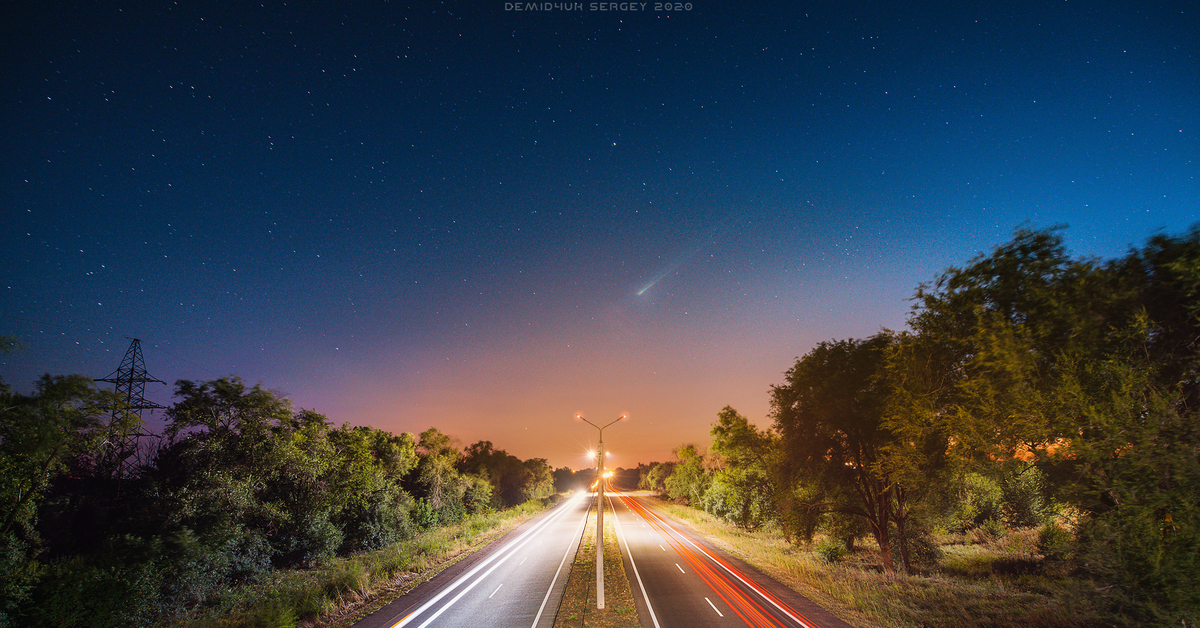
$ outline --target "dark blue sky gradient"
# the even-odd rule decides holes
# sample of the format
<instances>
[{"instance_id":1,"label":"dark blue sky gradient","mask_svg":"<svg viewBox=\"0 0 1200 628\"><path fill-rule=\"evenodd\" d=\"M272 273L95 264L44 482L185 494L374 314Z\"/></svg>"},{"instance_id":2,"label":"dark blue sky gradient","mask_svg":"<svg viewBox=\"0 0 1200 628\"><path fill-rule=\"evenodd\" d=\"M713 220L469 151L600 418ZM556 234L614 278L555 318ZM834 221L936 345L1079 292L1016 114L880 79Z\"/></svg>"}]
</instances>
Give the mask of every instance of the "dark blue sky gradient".
<instances>
[{"instance_id":1,"label":"dark blue sky gradient","mask_svg":"<svg viewBox=\"0 0 1200 628\"><path fill-rule=\"evenodd\" d=\"M18 334L27 349L0 359L0 378L26 391L41 372L107 375L117 367L131 337L141 337L150 374L168 381L236 375L279 391L333 419L409 432L436 426L468 443L485 438L516 455L579 467L594 430L570 420L577 412L601 422L628 411L632 421L609 432L615 465L666 459L680 442L704 442L718 411L727 403L767 426L768 387L817 342L902 327L916 285L1008 239L1015 227L1067 224L1066 242L1078 254L1116 257L1156 232L1180 233L1200 217L1200 12L1190 3L1005 2L987 3L691 3L691 11L563 11L508 11L504 2L294 2L232 7L186 1L10 3L0 10L4 78L0 194L0 334ZM169 404L170 386L150 392Z\"/></svg>"}]
</instances>

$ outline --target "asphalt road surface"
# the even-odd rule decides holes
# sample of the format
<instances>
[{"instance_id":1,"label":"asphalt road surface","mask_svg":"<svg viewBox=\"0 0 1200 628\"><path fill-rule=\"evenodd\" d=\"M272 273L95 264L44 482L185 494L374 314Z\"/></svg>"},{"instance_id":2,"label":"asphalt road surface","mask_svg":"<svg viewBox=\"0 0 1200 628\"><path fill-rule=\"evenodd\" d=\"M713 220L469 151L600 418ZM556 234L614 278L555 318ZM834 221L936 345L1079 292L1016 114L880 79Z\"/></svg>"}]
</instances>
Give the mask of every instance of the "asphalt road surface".
<instances>
[{"instance_id":1,"label":"asphalt road surface","mask_svg":"<svg viewBox=\"0 0 1200 628\"><path fill-rule=\"evenodd\" d=\"M847 624L800 595L739 560L713 547L681 526L657 513L631 495L616 493L609 500L617 514L617 529L625 564L643 628L756 627L851 628Z\"/></svg>"},{"instance_id":2,"label":"asphalt road surface","mask_svg":"<svg viewBox=\"0 0 1200 628\"><path fill-rule=\"evenodd\" d=\"M547 512L527 522L493 544L456 564L375 613L355 624L354 628L445 627L498 628L548 628L552 626L583 530L588 508L595 501L587 499L588 493L576 493Z\"/></svg>"},{"instance_id":3,"label":"asphalt road surface","mask_svg":"<svg viewBox=\"0 0 1200 628\"><path fill-rule=\"evenodd\" d=\"M614 523L642 628L754 627L759 628L852 628L817 605L739 560L719 550L653 510L632 495L615 492L606 496L616 514ZM500 540L446 570L370 616L355 624L353 628L450 627L489 628L551 628L554 622L594 493L576 493L549 511L520 526Z\"/></svg>"}]
</instances>

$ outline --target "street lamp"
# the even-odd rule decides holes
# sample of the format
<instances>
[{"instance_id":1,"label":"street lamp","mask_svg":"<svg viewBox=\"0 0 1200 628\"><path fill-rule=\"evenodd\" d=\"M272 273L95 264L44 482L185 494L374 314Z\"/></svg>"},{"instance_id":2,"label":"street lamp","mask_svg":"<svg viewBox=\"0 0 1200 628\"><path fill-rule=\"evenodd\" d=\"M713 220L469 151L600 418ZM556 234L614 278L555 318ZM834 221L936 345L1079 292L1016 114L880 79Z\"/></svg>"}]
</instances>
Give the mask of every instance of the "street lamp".
<instances>
[{"instance_id":1,"label":"street lamp","mask_svg":"<svg viewBox=\"0 0 1200 628\"><path fill-rule=\"evenodd\" d=\"M604 479L604 464L605 454L603 442L603 430L627 417L623 415L603 426L599 426L587 420L581 415L576 417L599 430L599 443L597 449L597 530L596 535L597 557L596 561L597 579L597 609L604 609L603 566L603 543Z\"/></svg>"}]
</instances>

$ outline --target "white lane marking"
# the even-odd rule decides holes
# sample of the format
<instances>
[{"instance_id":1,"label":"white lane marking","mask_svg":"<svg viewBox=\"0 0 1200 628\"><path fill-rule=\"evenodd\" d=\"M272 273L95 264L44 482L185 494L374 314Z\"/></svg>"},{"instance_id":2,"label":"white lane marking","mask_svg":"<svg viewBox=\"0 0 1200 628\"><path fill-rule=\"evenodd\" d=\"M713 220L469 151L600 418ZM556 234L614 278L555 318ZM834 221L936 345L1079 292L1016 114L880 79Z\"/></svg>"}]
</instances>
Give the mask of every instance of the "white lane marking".
<instances>
[{"instance_id":1,"label":"white lane marking","mask_svg":"<svg viewBox=\"0 0 1200 628\"><path fill-rule=\"evenodd\" d=\"M678 563L676 563L677 568L682 572L680 573L686 573Z\"/></svg>"},{"instance_id":2,"label":"white lane marking","mask_svg":"<svg viewBox=\"0 0 1200 628\"><path fill-rule=\"evenodd\" d=\"M628 556L648 611L653 624L656 628L660 627L647 594L643 583L634 561L631 549L628 544L628 540L623 533L623 529L620 522L620 517L616 515L616 509L613 507L615 525L617 532L619 542L623 542L625 546L625 551ZM610 506L612 506L612 502L610 497Z\"/></svg>"},{"instance_id":3,"label":"white lane marking","mask_svg":"<svg viewBox=\"0 0 1200 628\"><path fill-rule=\"evenodd\" d=\"M523 564L528 558L528 556L522 559L522 561L517 565L519 566L523 565Z\"/></svg>"},{"instance_id":4,"label":"white lane marking","mask_svg":"<svg viewBox=\"0 0 1200 628\"><path fill-rule=\"evenodd\" d=\"M535 525L512 541L508 545L494 553L470 570L442 589L439 593L417 609L394 624L390 628L399 628L406 625L439 602L443 598L464 583L490 563L499 559L499 562L472 583L461 593L444 606L429 620L424 623L422 627L427 625L431 622L472 588L484 577L514 554L531 539L526 538L544 528L567 512L569 508L564 505L561 510L555 513ZM577 501L579 497L575 497L565 503Z\"/></svg>"},{"instance_id":5,"label":"white lane marking","mask_svg":"<svg viewBox=\"0 0 1200 628\"><path fill-rule=\"evenodd\" d=\"M560 575L567 559L571 554L572 549L575 543L568 543L566 551L554 576L532 625L532 628L536 628L539 621L545 609L556 582ZM573 538L581 538L590 510L590 506L589 509L584 510L582 518Z\"/></svg>"},{"instance_id":6,"label":"white lane marking","mask_svg":"<svg viewBox=\"0 0 1200 628\"><path fill-rule=\"evenodd\" d=\"M665 552L666 551L665 547L663 547L660 543L659 545L660 549Z\"/></svg>"},{"instance_id":7,"label":"white lane marking","mask_svg":"<svg viewBox=\"0 0 1200 628\"><path fill-rule=\"evenodd\" d=\"M490 599L502 588L503 584L502 582L493 592L492 594L488 596L488 599Z\"/></svg>"},{"instance_id":8,"label":"white lane marking","mask_svg":"<svg viewBox=\"0 0 1200 628\"><path fill-rule=\"evenodd\" d=\"M706 600L717 614L721 617L725 617L724 616L717 608L709 598L705 597Z\"/></svg>"}]
</instances>

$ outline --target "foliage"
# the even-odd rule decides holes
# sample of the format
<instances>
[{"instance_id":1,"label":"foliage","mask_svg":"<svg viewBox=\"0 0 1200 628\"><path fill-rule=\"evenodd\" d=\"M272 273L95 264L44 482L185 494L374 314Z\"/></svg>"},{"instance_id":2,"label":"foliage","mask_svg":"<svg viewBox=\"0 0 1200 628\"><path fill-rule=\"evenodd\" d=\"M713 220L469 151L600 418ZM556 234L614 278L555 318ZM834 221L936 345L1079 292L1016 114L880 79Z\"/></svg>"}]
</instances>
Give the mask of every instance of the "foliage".
<instances>
[{"instance_id":1,"label":"foliage","mask_svg":"<svg viewBox=\"0 0 1200 628\"><path fill-rule=\"evenodd\" d=\"M906 565L937 562L927 531L934 522L984 540L1028 537L1011 529L1042 527L1040 552L1051 561L1071 558L1076 572L1098 580L1101 593L1128 618L1166 623L1196 622L1200 601L1200 421L1200 228L1199 224L1182 236L1157 235L1119 260L1072 259L1058 230L1018 230L1010 241L918 287L908 331L820 344L798 361L771 393L776 440L765 479L741 455L745 425L730 408L713 432L714 466L695 445L680 447L675 468L657 465L644 473L641 484L745 526L756 525L752 498L771 486L774 517L787 540L810 540L819 529L850 544L857 535L850 521L866 522L880 547L885 572L892 573L893 552ZM1052 523L1058 512L1070 512L1070 532Z\"/></svg>"},{"instance_id":2,"label":"foliage","mask_svg":"<svg viewBox=\"0 0 1200 628\"><path fill-rule=\"evenodd\" d=\"M839 563L844 561L849 552L846 547L845 544L834 539L826 538L818 542L813 548L816 554L826 563Z\"/></svg>"},{"instance_id":3,"label":"foliage","mask_svg":"<svg viewBox=\"0 0 1200 628\"><path fill-rule=\"evenodd\" d=\"M383 548L412 537L418 532L493 511L494 487L485 474L462 473L454 467L460 456L454 440L432 428L420 438L347 424L338 428L313 409L294 411L286 398L236 378L176 383L176 403L166 411L167 428L147 466L118 480L95 465L105 432L102 417L111 412L110 396L93 388L88 378L45 376L32 396L16 395L0 383L0 460L3 527L0 536L0 624L63 626L147 625L164 617L181 616L220 597L231 586L255 584L279 568L316 568L347 554ZM544 498L553 492L553 477L544 459L512 460L525 482L517 487L522 499ZM247 621L268 624L291 621L320 609L307 604L266 600Z\"/></svg>"},{"instance_id":4,"label":"foliage","mask_svg":"<svg viewBox=\"0 0 1200 628\"><path fill-rule=\"evenodd\" d=\"M1048 560L1062 560L1067 558L1073 553L1074 541L1073 535L1067 530L1054 521L1046 524L1039 529L1036 545L1039 552Z\"/></svg>"},{"instance_id":5,"label":"foliage","mask_svg":"<svg viewBox=\"0 0 1200 628\"><path fill-rule=\"evenodd\" d=\"M573 470L565 467L554 469L552 473L554 490L559 493L565 493L576 488L579 483Z\"/></svg>"},{"instance_id":6,"label":"foliage","mask_svg":"<svg viewBox=\"0 0 1200 628\"><path fill-rule=\"evenodd\" d=\"M891 557L891 522L902 525L909 513L901 492L905 489L890 476L885 446L896 438L884 422L885 405L890 392L885 370L887 353L893 340L889 334L881 333L869 339L821 343L786 373L786 384L772 386L772 410L782 446L780 472L785 481L806 487L805 493L788 495L789 508L807 511L811 515L838 513L864 518L881 550L885 571L890 574L895 570Z\"/></svg>"},{"instance_id":7,"label":"foliage","mask_svg":"<svg viewBox=\"0 0 1200 628\"><path fill-rule=\"evenodd\" d=\"M1003 493L999 483L987 476L974 472L969 472L961 479L957 488L958 497L954 501L955 506L951 519L951 529L958 532L968 531L980 526L989 521L997 522L1002 518L1003 500Z\"/></svg>"},{"instance_id":8,"label":"foliage","mask_svg":"<svg viewBox=\"0 0 1200 628\"><path fill-rule=\"evenodd\" d=\"M510 507L529 500L548 496L555 491L553 474L544 459L531 459L524 462L502 450L496 450L490 441L480 441L467 447L457 465L460 471L475 474L488 480L495 489L490 498L491 507Z\"/></svg>"},{"instance_id":9,"label":"foliage","mask_svg":"<svg viewBox=\"0 0 1200 628\"><path fill-rule=\"evenodd\" d=\"M523 501L535 500L548 497L555 492L554 483L551 469L547 463L546 459L540 458L532 458L525 460L522 464L528 474L528 482L522 489Z\"/></svg>"},{"instance_id":10,"label":"foliage","mask_svg":"<svg viewBox=\"0 0 1200 628\"><path fill-rule=\"evenodd\" d=\"M1036 527L1048 521L1054 514L1054 505L1045 497L1049 490L1045 473L1030 461L1013 461L1003 473L1000 480L1002 499L1001 509L1005 523L1014 527Z\"/></svg>"},{"instance_id":11,"label":"foliage","mask_svg":"<svg viewBox=\"0 0 1200 628\"><path fill-rule=\"evenodd\" d=\"M948 454L962 461L1030 459L1051 478L1058 498L1082 513L1079 535L1081 565L1110 585L1114 602L1135 615L1176 622L1195 615L1200 587L1195 549L1200 532L1200 460L1196 454L1200 440L1197 339L1200 335L1200 226L1182 237L1156 236L1142 249L1108 263L1070 259L1055 231L1019 231L1013 241L959 269L949 269L933 284L920 287L910 324L926 355L939 356L930 369L941 386L909 395L909 401L924 398L926 411L905 427L915 434L937 430L954 436ZM1009 520L1035 517L1010 509Z\"/></svg>"},{"instance_id":12,"label":"foliage","mask_svg":"<svg viewBox=\"0 0 1200 628\"><path fill-rule=\"evenodd\" d=\"M718 419L711 431L713 438L711 451L724 464L713 473L711 485L704 498L705 510L722 517L744 529L755 529L774 519L774 485L771 479L771 468L776 449L775 438L768 432L759 430L733 408L726 405L718 415Z\"/></svg>"},{"instance_id":13,"label":"foliage","mask_svg":"<svg viewBox=\"0 0 1200 628\"><path fill-rule=\"evenodd\" d=\"M676 463L672 461L656 463L650 468L639 482L639 488L651 491L659 495L667 496L666 482L667 478L671 477L675 469Z\"/></svg>"},{"instance_id":14,"label":"foliage","mask_svg":"<svg viewBox=\"0 0 1200 628\"><path fill-rule=\"evenodd\" d=\"M0 626L9 624L21 605L28 600L43 569L37 559L43 541L37 529L37 510L52 482L78 458L98 451L102 443L101 418L111 406L111 397L96 390L90 380L81 376L53 377L45 375L37 382L34 394L28 396L15 393L0 381L0 584Z\"/></svg>"},{"instance_id":15,"label":"foliage","mask_svg":"<svg viewBox=\"0 0 1200 628\"><path fill-rule=\"evenodd\" d=\"M693 445L688 444L676 448L674 452L679 461L675 463L672 473L663 482L665 493L672 499L684 502L697 507L701 506L705 494L708 490L711 479L708 471L704 465L704 452Z\"/></svg>"}]
</instances>

